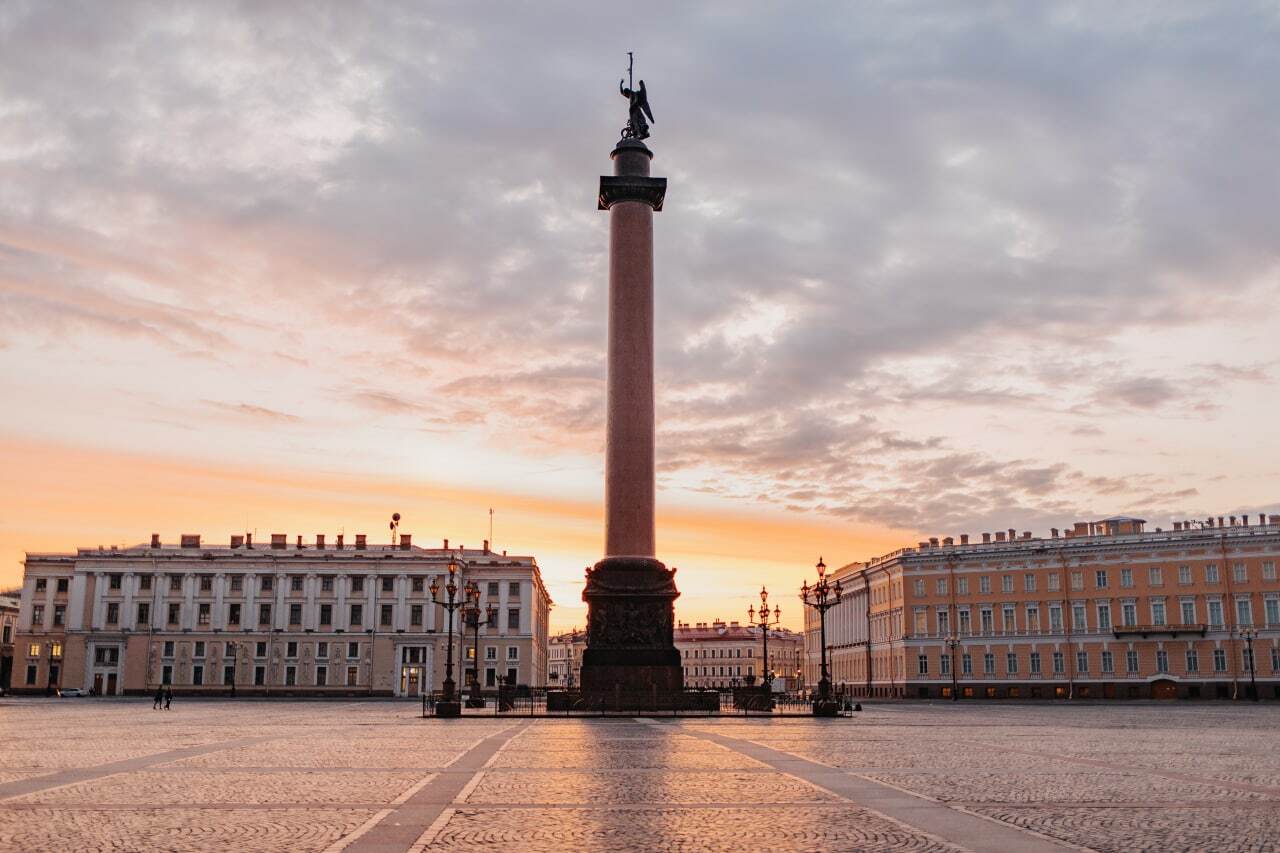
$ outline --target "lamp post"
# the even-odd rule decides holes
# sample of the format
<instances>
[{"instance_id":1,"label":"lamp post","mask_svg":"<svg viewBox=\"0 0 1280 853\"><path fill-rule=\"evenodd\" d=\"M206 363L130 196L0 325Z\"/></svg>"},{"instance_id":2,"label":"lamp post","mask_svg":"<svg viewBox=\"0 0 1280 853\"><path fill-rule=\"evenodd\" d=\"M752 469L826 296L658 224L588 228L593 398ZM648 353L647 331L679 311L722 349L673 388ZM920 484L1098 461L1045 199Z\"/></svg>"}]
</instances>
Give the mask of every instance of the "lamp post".
<instances>
[{"instance_id":1,"label":"lamp post","mask_svg":"<svg viewBox=\"0 0 1280 853\"><path fill-rule=\"evenodd\" d=\"M487 603L483 611L479 603L480 589L474 581L469 581L466 586L464 600L469 603L463 610L464 624L473 630L473 646L472 650L473 662L470 696L467 703L468 707L484 707L479 676L478 634L482 615L486 617L483 621L486 623L492 620L498 609L492 602Z\"/></svg>"},{"instance_id":2,"label":"lamp post","mask_svg":"<svg viewBox=\"0 0 1280 853\"><path fill-rule=\"evenodd\" d=\"M761 629L763 641L762 682L766 688L766 693L771 692L772 674L769 664L768 651L768 633L771 627L779 626L780 609L775 605L771 615L767 602L768 594L766 589L763 585L760 592L761 607L758 614L753 606L749 606L749 623Z\"/></svg>"},{"instance_id":3,"label":"lamp post","mask_svg":"<svg viewBox=\"0 0 1280 853\"><path fill-rule=\"evenodd\" d=\"M1252 701L1259 701L1256 680L1256 670L1253 647L1253 643L1258 634L1257 628L1247 627L1239 630L1240 637L1245 640L1249 662L1250 678L1250 697Z\"/></svg>"},{"instance_id":4,"label":"lamp post","mask_svg":"<svg viewBox=\"0 0 1280 853\"><path fill-rule=\"evenodd\" d=\"M816 565L819 580L811 588L806 581L802 584L800 596L804 605L812 608L818 612L820 621L820 663L819 698L813 702L813 716L838 716L838 705L831 698L825 639L825 612L840 602L843 592L839 579L833 585L828 582L825 576L827 568L821 557Z\"/></svg>"},{"instance_id":5,"label":"lamp post","mask_svg":"<svg viewBox=\"0 0 1280 853\"><path fill-rule=\"evenodd\" d=\"M436 704L436 716L452 717L461 716L461 706L456 697L453 675L453 638L454 612L465 602L456 600L458 589L457 581L458 561L451 557L448 566L448 579L444 588L447 593L447 600L439 599L440 586L438 578L433 577L430 587L432 602L446 609L448 613L448 635L446 669L446 675L443 685L443 699Z\"/></svg>"},{"instance_id":6,"label":"lamp post","mask_svg":"<svg viewBox=\"0 0 1280 853\"><path fill-rule=\"evenodd\" d=\"M954 634L947 637L946 643L950 651L950 666L952 678L952 693L951 697L952 701L958 701L959 696L958 692L957 659L956 653L961 641Z\"/></svg>"}]
</instances>

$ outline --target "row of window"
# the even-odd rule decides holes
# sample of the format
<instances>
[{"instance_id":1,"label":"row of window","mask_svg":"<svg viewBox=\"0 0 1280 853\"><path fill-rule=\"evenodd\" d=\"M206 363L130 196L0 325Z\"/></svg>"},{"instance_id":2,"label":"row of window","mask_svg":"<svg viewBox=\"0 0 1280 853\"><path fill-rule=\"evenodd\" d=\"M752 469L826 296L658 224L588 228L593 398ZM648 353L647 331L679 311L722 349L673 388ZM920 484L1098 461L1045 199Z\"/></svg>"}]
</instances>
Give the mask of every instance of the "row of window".
<instances>
[{"instance_id":1,"label":"row of window","mask_svg":"<svg viewBox=\"0 0 1280 853\"><path fill-rule=\"evenodd\" d=\"M715 648L683 649L683 658L744 658L743 649L739 647L727 649L723 648ZM753 658L753 647L747 647L745 657Z\"/></svg>"},{"instance_id":2,"label":"row of window","mask_svg":"<svg viewBox=\"0 0 1280 853\"><path fill-rule=\"evenodd\" d=\"M212 622L212 602L196 602L196 625L207 626ZM237 626L242 625L243 609L241 603L233 602L226 605L226 625ZM107 626L119 626L121 619L121 603L107 601L104 621ZM333 626L334 604L317 604L318 625ZM167 611L167 625L181 625L183 602L170 602ZM136 625L148 625L151 618L151 602L138 602L136 606ZM288 624L294 626L303 624L303 603L289 603L288 608ZM393 625L394 604L381 604L379 608L379 626L388 627ZM258 606L258 625L272 625L273 604L261 602ZM364 604L350 604L348 625L359 626L363 625ZM414 603L410 608L410 625L417 628L423 625L424 605ZM510 608L507 612L507 629L520 630L520 608ZM33 625L40 626L44 624L45 610L44 605L34 605L32 616ZM65 607L58 605L53 610L53 626L62 626L65 622ZM484 625L490 628L498 628L498 609L489 609Z\"/></svg>"},{"instance_id":3,"label":"row of window","mask_svg":"<svg viewBox=\"0 0 1280 853\"><path fill-rule=\"evenodd\" d=\"M704 666L684 667L684 673L685 677L707 676L732 677L744 675L743 666L737 665L735 666ZM749 664L746 668L745 676L754 676L754 666Z\"/></svg>"},{"instance_id":4,"label":"row of window","mask_svg":"<svg viewBox=\"0 0 1280 853\"><path fill-rule=\"evenodd\" d=\"M1184 655L1185 672L1196 673L1200 671L1200 658L1197 648L1187 648ZM1212 650L1212 667L1214 672L1226 672L1228 667L1227 651L1221 648ZM1115 660L1113 651L1103 650L1099 654L1100 673L1115 673ZM1139 654L1135 649L1124 652L1125 670L1127 674L1139 674ZM1089 674L1090 652L1081 650L1075 653L1075 674ZM1020 654L1009 651L1005 656L1005 675L1018 675L1020 670ZM997 655L985 652L982 656L982 675L996 675ZM1066 658L1064 653L1056 651L1051 654L1052 673L1056 675L1065 674ZM1156 673L1169 673L1169 652L1159 648L1156 652ZM1028 673L1042 674L1042 656L1040 652L1031 652L1028 656ZM1253 650L1247 647L1241 650L1241 668L1249 672L1253 667ZM973 675L973 656L965 652L961 657L961 674ZM952 674L952 657L943 653L939 659L940 675ZM930 663L929 655L919 654L917 675L928 676ZM1280 647L1271 647L1270 652L1270 663L1272 672L1280 671Z\"/></svg>"},{"instance_id":5,"label":"row of window","mask_svg":"<svg viewBox=\"0 0 1280 853\"><path fill-rule=\"evenodd\" d=\"M1223 601L1216 599L1206 601L1205 622L1200 621L1195 600L1180 600L1176 615L1180 618L1179 625L1190 626L1206 624L1213 628L1221 628L1225 625ZM1122 602L1120 606L1120 627L1135 627L1141 624L1156 626L1170 625L1167 603L1160 598L1149 601L1149 622L1140 622L1137 602ZM1108 631L1114 629L1112 607L1109 602L1095 603L1093 628L1098 631ZM1090 630L1087 605L1081 601L1070 605L1072 630L1084 632ZM1236 599L1235 625L1250 626L1254 624L1252 599L1243 597ZM1012 633L1018 630L1016 605L1005 605L1000 608L1001 632ZM1041 629L1040 606L1027 605L1021 630L1037 634ZM1280 599L1268 598L1263 601L1265 626L1280 625ZM994 634L996 609L983 607L979 612L979 633ZM958 634L967 635L974 634L970 608L956 608ZM1050 633L1063 632L1063 607L1052 603L1048 608ZM929 611L921 609L914 612L913 630L916 635L927 635L929 631ZM937 634L944 635L951 634L951 612L940 608L935 615Z\"/></svg>"},{"instance_id":6,"label":"row of window","mask_svg":"<svg viewBox=\"0 0 1280 853\"><path fill-rule=\"evenodd\" d=\"M213 592L215 576L210 574L196 575L199 590L203 592ZM364 592L366 575L349 575L349 590L354 593ZM169 589L175 592L182 591L184 578L189 575L177 574L167 574ZM275 576L271 575L259 576L259 592L273 592ZM290 575L288 579L290 591L300 592L304 590L304 575ZM123 573L107 574L109 590L121 590L123 585ZM334 590L335 575L320 575L320 591L329 592ZM394 591L395 576L378 576L382 592L390 593ZM424 593L426 586L424 577L410 577L412 592ZM244 575L232 575L228 577L231 591L242 591ZM508 598L520 598L521 582L512 580L508 585ZM486 593L491 599L499 596L499 581L488 581L486 587ZM146 591L152 589L152 575L143 574L139 576L139 589ZM56 592L65 594L68 590L68 578L56 578ZM47 591L47 578L35 578L35 592Z\"/></svg>"},{"instance_id":7,"label":"row of window","mask_svg":"<svg viewBox=\"0 0 1280 853\"><path fill-rule=\"evenodd\" d=\"M1205 584L1217 584L1221 582L1219 565L1211 563L1202 566L1202 577ZM1094 589L1106 589L1110 587L1111 575L1109 569L1096 569L1092 572ZM1164 568L1156 566L1147 568L1148 586L1164 586ZM1246 583L1250 580L1248 564L1236 562L1232 568L1233 582ZM1177 569L1178 584L1189 585L1195 583L1192 565L1180 565ZM1086 571L1074 570L1069 573L1071 590L1077 591L1084 590ZM1119 569L1119 587L1134 588L1134 568ZM1037 592L1038 575L1032 572L1022 574L1022 591ZM1262 562L1261 576L1264 581L1277 581L1276 563L1272 561ZM1014 593L1016 576L1012 574L1000 575L1001 593ZM978 576L978 594L992 593L992 575ZM970 578L959 575L956 579L956 594L970 593ZM1047 577L1047 591L1059 591L1061 582L1059 573L1048 573ZM947 576L935 579L935 593L946 596L949 588ZM926 580L918 577L913 584L916 596L926 596Z\"/></svg>"},{"instance_id":8,"label":"row of window","mask_svg":"<svg viewBox=\"0 0 1280 853\"><path fill-rule=\"evenodd\" d=\"M331 649L339 656L344 644L325 641L316 641L314 651L317 659L329 659ZM402 662L407 663L425 663L425 647L405 647L402 651ZM306 650L299 642L290 640L283 644L286 658L298 658L300 649ZM198 640L192 642L193 657L197 659L204 658L212 645ZM254 643L254 658L267 658L271 646L269 642L259 640ZM349 641L345 643L347 659L358 659L362 645L360 641ZM175 641L169 640L162 643L162 658L173 658L177 647ZM236 642L225 642L223 651L225 657L234 657L239 654ZM507 646L506 660L519 660L519 646ZM485 646L485 660L497 660L497 646ZM118 654L117 647L99 647L98 652L110 651ZM474 648L469 646L466 650L467 659L474 658ZM34 649L39 644L33 644Z\"/></svg>"}]
</instances>

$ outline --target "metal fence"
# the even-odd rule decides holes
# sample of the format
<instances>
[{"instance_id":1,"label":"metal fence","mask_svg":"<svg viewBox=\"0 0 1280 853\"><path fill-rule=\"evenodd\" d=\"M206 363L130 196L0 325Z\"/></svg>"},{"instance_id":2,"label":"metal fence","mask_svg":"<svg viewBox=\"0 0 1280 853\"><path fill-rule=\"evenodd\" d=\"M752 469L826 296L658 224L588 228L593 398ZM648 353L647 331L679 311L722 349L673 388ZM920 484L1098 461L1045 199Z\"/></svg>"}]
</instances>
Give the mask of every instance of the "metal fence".
<instances>
[{"instance_id":1,"label":"metal fence","mask_svg":"<svg viewBox=\"0 0 1280 853\"><path fill-rule=\"evenodd\" d=\"M813 707L813 699L799 694L786 694L735 696L730 692L719 692L717 702L710 706L705 703L706 691L696 692L697 700L684 703L672 701L661 707L649 702L620 702L610 698L577 698L570 702L558 701L555 710L549 710L547 690L533 689L513 694L485 695L483 707L467 707L464 716L531 717L646 716L699 717L735 716L752 717L811 716ZM442 698L441 694L433 693L422 696L422 717L434 716L434 704ZM854 706L841 700L839 716L849 716Z\"/></svg>"}]
</instances>

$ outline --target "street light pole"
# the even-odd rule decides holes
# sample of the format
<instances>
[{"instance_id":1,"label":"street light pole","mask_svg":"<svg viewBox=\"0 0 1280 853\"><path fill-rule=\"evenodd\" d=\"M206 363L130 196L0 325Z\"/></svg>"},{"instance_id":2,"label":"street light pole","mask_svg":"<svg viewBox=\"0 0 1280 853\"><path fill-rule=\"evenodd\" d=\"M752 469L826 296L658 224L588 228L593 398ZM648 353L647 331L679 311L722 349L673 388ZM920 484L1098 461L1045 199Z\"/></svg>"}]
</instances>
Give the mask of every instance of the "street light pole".
<instances>
[{"instance_id":1,"label":"street light pole","mask_svg":"<svg viewBox=\"0 0 1280 853\"><path fill-rule=\"evenodd\" d=\"M1250 680L1250 697L1252 701L1259 701L1256 680L1256 667L1254 657L1253 643L1256 638L1258 633L1256 628L1250 627L1240 629L1239 634L1245 641L1249 660Z\"/></svg>"},{"instance_id":2,"label":"street light pole","mask_svg":"<svg viewBox=\"0 0 1280 853\"><path fill-rule=\"evenodd\" d=\"M817 611L820 619L821 673L819 684L819 697L813 704L813 716L837 716L839 712L838 705L831 698L831 686L827 664L825 633L825 612L838 604L841 599L843 592L840 580L831 585L826 578L826 563L820 558L816 566L819 581L811 588L806 581L802 584L800 597L805 605Z\"/></svg>"},{"instance_id":3,"label":"street light pole","mask_svg":"<svg viewBox=\"0 0 1280 853\"><path fill-rule=\"evenodd\" d=\"M760 592L761 605L758 615L753 606L749 606L749 623L761 629L763 645L762 682L770 693L773 678L769 663L768 650L768 633L770 628L779 626L780 609L775 605L771 615L767 602L768 594L766 589L763 585Z\"/></svg>"},{"instance_id":4,"label":"street light pole","mask_svg":"<svg viewBox=\"0 0 1280 853\"><path fill-rule=\"evenodd\" d=\"M957 635L950 635L947 639L947 645L950 651L950 666L952 678L952 693L951 697L952 701L958 701L959 695L958 691L957 658L956 653L960 643Z\"/></svg>"},{"instance_id":5,"label":"street light pole","mask_svg":"<svg viewBox=\"0 0 1280 853\"><path fill-rule=\"evenodd\" d=\"M454 612L465 602L455 600L458 589L456 577L458 569L458 561L451 557L448 566L448 579L446 584L447 600L439 599L440 585L438 579L433 577L430 587L432 603L445 608L448 613L448 634L446 668L446 677L443 683L444 699L436 704L436 716L455 717L461 715L461 708L455 693L455 683L453 679L453 640Z\"/></svg>"}]
</instances>

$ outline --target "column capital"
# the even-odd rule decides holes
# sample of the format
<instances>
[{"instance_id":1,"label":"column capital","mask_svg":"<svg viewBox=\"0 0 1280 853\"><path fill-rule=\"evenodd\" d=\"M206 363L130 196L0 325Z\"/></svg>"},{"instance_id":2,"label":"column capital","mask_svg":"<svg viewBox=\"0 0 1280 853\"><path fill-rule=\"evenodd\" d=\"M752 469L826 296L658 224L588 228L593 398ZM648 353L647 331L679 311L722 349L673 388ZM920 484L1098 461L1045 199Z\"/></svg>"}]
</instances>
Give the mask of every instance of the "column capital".
<instances>
[{"instance_id":1,"label":"column capital","mask_svg":"<svg viewBox=\"0 0 1280 853\"><path fill-rule=\"evenodd\" d=\"M598 195L598 210L609 210L612 206L621 202L634 201L647 204L655 211L662 211L668 179L629 175L620 176L601 176Z\"/></svg>"}]
</instances>

